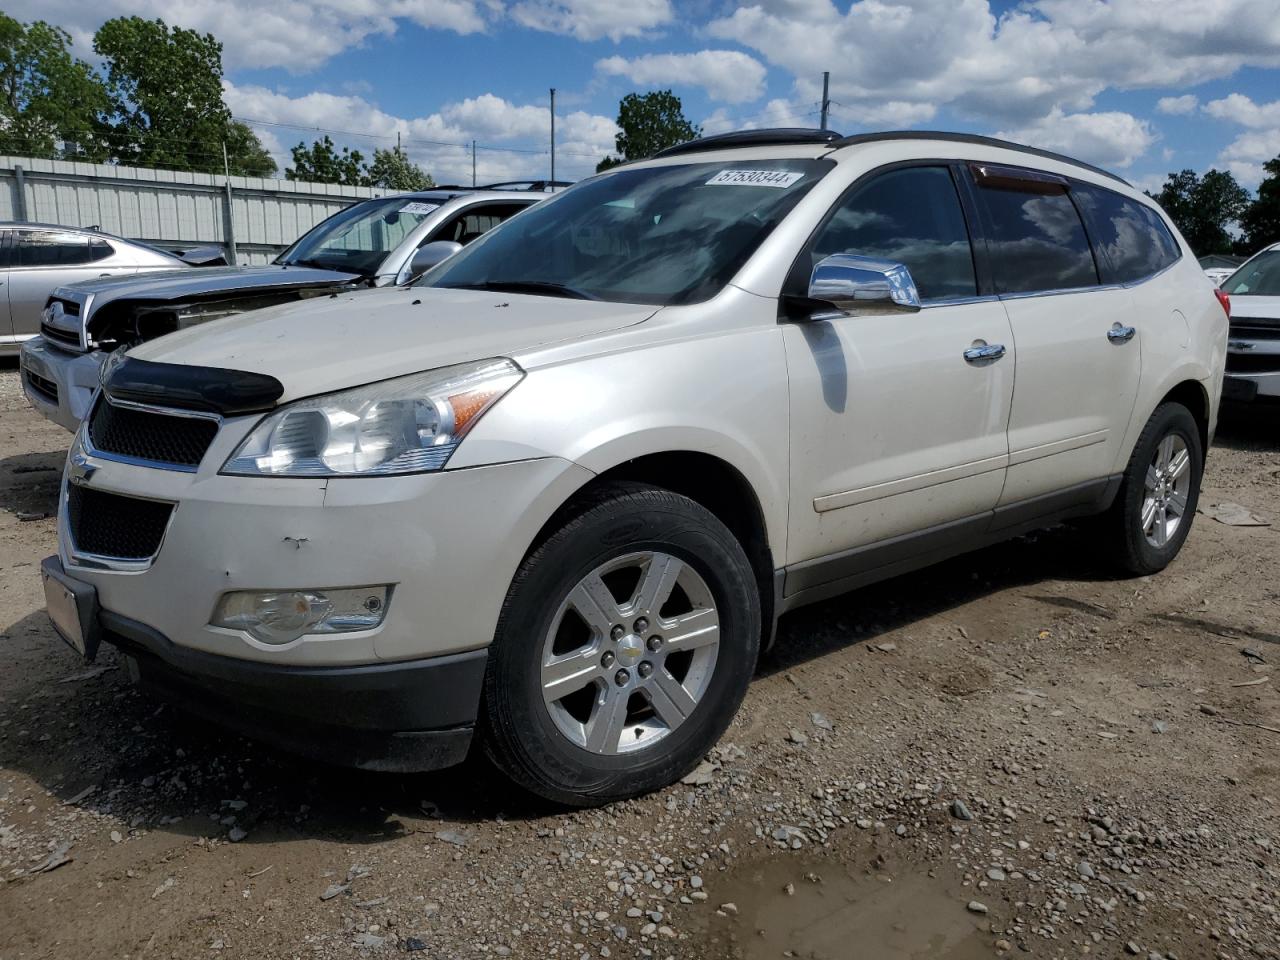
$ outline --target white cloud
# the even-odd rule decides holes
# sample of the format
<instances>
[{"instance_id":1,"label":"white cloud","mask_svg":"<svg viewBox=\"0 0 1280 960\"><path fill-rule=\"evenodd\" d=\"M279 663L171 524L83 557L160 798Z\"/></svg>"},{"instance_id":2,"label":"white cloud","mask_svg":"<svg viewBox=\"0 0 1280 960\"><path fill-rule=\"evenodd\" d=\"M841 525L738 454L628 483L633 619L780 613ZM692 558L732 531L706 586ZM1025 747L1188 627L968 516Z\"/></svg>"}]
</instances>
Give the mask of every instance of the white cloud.
<instances>
[{"instance_id":1,"label":"white cloud","mask_svg":"<svg viewBox=\"0 0 1280 960\"><path fill-rule=\"evenodd\" d=\"M211 33L224 44L224 63L228 68L281 66L299 72L313 69L343 50L395 34L399 21L466 34L484 30L493 10L484 0L276 0L266 4L249 0L105 0L93 4L78 0L8 0L5 12L20 20L42 19L63 26L72 34L81 56L92 56L91 36L107 18L132 15L164 19L168 24Z\"/></svg>"},{"instance_id":2,"label":"white cloud","mask_svg":"<svg viewBox=\"0 0 1280 960\"><path fill-rule=\"evenodd\" d=\"M631 59L615 56L596 62L596 70L605 75L625 77L637 85L668 87L676 85L701 86L712 99L732 103L742 103L759 99L765 92L766 68L756 59L742 52L723 50L703 50L695 53L681 54L648 54Z\"/></svg>"},{"instance_id":3,"label":"white cloud","mask_svg":"<svg viewBox=\"0 0 1280 960\"><path fill-rule=\"evenodd\" d=\"M470 183L471 172L470 141L475 139L482 145L477 154L477 179L481 182L528 177L545 177L549 170L549 115L546 105L518 105L489 93L447 105L427 116L405 118L384 112L361 97L317 92L294 98L259 86L239 86L224 82L224 96L234 115L249 120L271 150L282 170L291 162L287 147L320 138L322 129L366 132L375 136L359 137L330 134L338 145L348 145L371 158L374 147L389 148L399 133L408 154L439 182ZM613 149L617 128L610 118L579 111L557 116L557 178L577 179L593 172L597 161ZM508 150L482 149L486 146L512 148Z\"/></svg>"},{"instance_id":4,"label":"white cloud","mask_svg":"<svg viewBox=\"0 0 1280 960\"><path fill-rule=\"evenodd\" d=\"M1236 92L1224 98L1205 103L1204 112L1216 118L1230 121L1246 127L1258 129L1265 128L1280 129L1280 100L1261 104L1256 103L1249 97Z\"/></svg>"},{"instance_id":5,"label":"white cloud","mask_svg":"<svg viewBox=\"0 0 1280 960\"><path fill-rule=\"evenodd\" d=\"M1186 115L1194 112L1199 103L1197 96L1189 95L1161 97L1157 102L1156 107L1158 112L1170 115Z\"/></svg>"},{"instance_id":6,"label":"white cloud","mask_svg":"<svg viewBox=\"0 0 1280 960\"><path fill-rule=\"evenodd\" d=\"M1049 115L1019 128L997 133L998 137L1057 151L1106 167L1126 167L1143 154L1157 139L1148 122L1122 112L1105 112L1065 114L1056 107Z\"/></svg>"},{"instance_id":7,"label":"white cloud","mask_svg":"<svg viewBox=\"0 0 1280 960\"><path fill-rule=\"evenodd\" d=\"M1280 129L1249 131L1238 136L1220 152L1216 165L1229 171L1247 188L1255 189L1264 177L1263 163L1280 156Z\"/></svg>"},{"instance_id":8,"label":"white cloud","mask_svg":"<svg viewBox=\"0 0 1280 960\"><path fill-rule=\"evenodd\" d=\"M518 24L531 29L568 35L584 41L592 41L607 37L616 43L627 37L642 37L674 20L674 11L669 0L557 0L522 0L510 7L510 15Z\"/></svg>"},{"instance_id":9,"label":"white cloud","mask_svg":"<svg viewBox=\"0 0 1280 960\"><path fill-rule=\"evenodd\" d=\"M963 115L1003 126L1025 124L1058 110L1067 115L1088 111L1102 90L1180 86L1229 75L1243 66L1280 67L1280 17L1255 0L1030 0L996 16L987 0L861 0L840 8L828 0L758 0L708 24L709 34L738 42L794 76L796 100L818 101L822 69L832 70L832 99L869 110L877 104L907 105L920 113L946 105Z\"/></svg>"}]
</instances>

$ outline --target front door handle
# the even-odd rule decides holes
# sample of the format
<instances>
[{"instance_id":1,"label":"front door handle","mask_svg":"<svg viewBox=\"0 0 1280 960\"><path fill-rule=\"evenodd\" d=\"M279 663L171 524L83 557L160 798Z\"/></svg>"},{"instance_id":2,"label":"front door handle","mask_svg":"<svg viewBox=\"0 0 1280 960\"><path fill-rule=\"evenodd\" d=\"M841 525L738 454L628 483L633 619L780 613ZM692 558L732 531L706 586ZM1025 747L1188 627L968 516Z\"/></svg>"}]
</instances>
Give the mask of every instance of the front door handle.
<instances>
[{"instance_id":1,"label":"front door handle","mask_svg":"<svg viewBox=\"0 0 1280 960\"><path fill-rule=\"evenodd\" d=\"M980 341L964 351L963 355L966 362L975 363L988 362L997 360L1004 356L1007 348L1002 344L987 344Z\"/></svg>"},{"instance_id":2,"label":"front door handle","mask_svg":"<svg viewBox=\"0 0 1280 960\"><path fill-rule=\"evenodd\" d=\"M1132 326L1124 326L1117 322L1108 330L1107 335L1108 339L1113 343L1118 344L1122 344L1131 340L1136 335L1136 328Z\"/></svg>"}]
</instances>

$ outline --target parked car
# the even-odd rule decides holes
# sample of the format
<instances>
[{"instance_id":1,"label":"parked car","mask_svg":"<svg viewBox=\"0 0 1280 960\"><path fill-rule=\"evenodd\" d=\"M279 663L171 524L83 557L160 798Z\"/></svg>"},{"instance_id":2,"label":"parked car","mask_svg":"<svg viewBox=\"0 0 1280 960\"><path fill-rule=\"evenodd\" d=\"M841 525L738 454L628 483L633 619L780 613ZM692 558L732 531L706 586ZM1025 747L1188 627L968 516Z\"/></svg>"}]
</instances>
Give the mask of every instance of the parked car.
<instances>
[{"instance_id":1,"label":"parked car","mask_svg":"<svg viewBox=\"0 0 1280 960\"><path fill-rule=\"evenodd\" d=\"M307 232L270 265L207 268L195 273L109 278L57 287L47 299L40 323L40 337L26 342L20 354L24 392L36 411L74 432L98 385L100 365L111 351L216 318L327 293L339 288L399 284L455 252L493 226L543 198L542 194L513 191L476 191L460 188L381 197L351 204Z\"/></svg>"},{"instance_id":2,"label":"parked car","mask_svg":"<svg viewBox=\"0 0 1280 960\"><path fill-rule=\"evenodd\" d=\"M459 762L475 740L520 785L561 803L592 804L638 795L684 776L727 729L782 612L1067 518L1098 514L1098 553L1129 574L1154 574L1176 557L1192 524L1221 392L1228 318L1213 288L1160 208L1120 178L1065 157L982 137L918 133L851 136L787 129L701 139L579 183L496 229L410 286L309 301L187 329L112 357L101 396L69 452L58 520L59 552L43 564L50 617L76 650L116 645L141 684L252 735L328 759L382 770L420 770Z\"/></svg>"},{"instance_id":3,"label":"parked car","mask_svg":"<svg viewBox=\"0 0 1280 960\"><path fill-rule=\"evenodd\" d=\"M0 356L17 354L23 342L39 335L41 313L52 291L62 285L91 278L127 276L187 268L189 264L177 255L139 242L123 239L95 229L74 228L49 224L8 222L0 224L0 284L4 289L0 297Z\"/></svg>"},{"instance_id":4,"label":"parked car","mask_svg":"<svg viewBox=\"0 0 1280 960\"><path fill-rule=\"evenodd\" d=\"M1280 400L1280 242L1258 252L1221 284L1224 293L1231 298L1230 334L1227 349L1224 399L1243 402Z\"/></svg>"}]
</instances>

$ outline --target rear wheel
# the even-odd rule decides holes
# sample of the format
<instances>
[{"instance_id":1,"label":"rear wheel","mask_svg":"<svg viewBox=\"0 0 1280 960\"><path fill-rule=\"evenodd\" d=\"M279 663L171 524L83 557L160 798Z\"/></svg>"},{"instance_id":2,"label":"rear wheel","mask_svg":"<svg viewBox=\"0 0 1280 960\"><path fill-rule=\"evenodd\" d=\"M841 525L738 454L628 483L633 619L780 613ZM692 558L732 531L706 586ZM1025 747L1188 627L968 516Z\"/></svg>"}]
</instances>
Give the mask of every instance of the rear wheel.
<instances>
[{"instance_id":1,"label":"rear wheel","mask_svg":"<svg viewBox=\"0 0 1280 960\"><path fill-rule=\"evenodd\" d=\"M1106 521L1116 546L1117 561L1126 572L1139 575L1153 574L1167 566L1179 552L1188 535L1198 502L1202 477L1204 458L1198 425L1188 409L1180 404L1171 402L1160 405L1145 426L1133 452L1115 503Z\"/></svg>"},{"instance_id":2,"label":"rear wheel","mask_svg":"<svg viewBox=\"0 0 1280 960\"><path fill-rule=\"evenodd\" d=\"M662 490L626 483L599 492L527 557L510 588L491 650L482 719L485 749L504 772L535 793L562 804L589 805L635 796L669 784L687 772L716 742L737 710L755 667L760 635L759 601L753 571L739 543L717 518L693 500Z\"/></svg>"}]
</instances>

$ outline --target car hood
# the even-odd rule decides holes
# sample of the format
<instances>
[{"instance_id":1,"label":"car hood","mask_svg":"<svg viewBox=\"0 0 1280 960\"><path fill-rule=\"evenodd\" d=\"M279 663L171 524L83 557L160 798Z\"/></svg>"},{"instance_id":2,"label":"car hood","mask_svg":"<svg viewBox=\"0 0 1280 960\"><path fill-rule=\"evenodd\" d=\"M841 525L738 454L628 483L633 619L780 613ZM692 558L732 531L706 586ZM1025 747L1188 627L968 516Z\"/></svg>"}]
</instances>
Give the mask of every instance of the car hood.
<instances>
[{"instance_id":1,"label":"car hood","mask_svg":"<svg viewBox=\"0 0 1280 960\"><path fill-rule=\"evenodd\" d=\"M497 357L519 359L520 353L553 343L584 338L642 322L658 312L655 306L440 288L398 287L342 294L241 314L170 334L130 349L129 356L142 360L249 371L273 376L285 386L282 402L454 364Z\"/></svg>"},{"instance_id":2,"label":"car hood","mask_svg":"<svg viewBox=\"0 0 1280 960\"><path fill-rule=\"evenodd\" d=\"M84 281L63 286L54 291L55 296L83 303L92 297L91 312L97 312L106 304L122 300L156 302L180 301L188 298L260 290L347 284L360 280L359 275L320 268L271 264L255 266L230 266L150 271Z\"/></svg>"},{"instance_id":3,"label":"car hood","mask_svg":"<svg viewBox=\"0 0 1280 960\"><path fill-rule=\"evenodd\" d=\"M1232 320L1251 318L1280 320L1280 296L1246 295L1231 295L1231 316Z\"/></svg>"}]
</instances>

